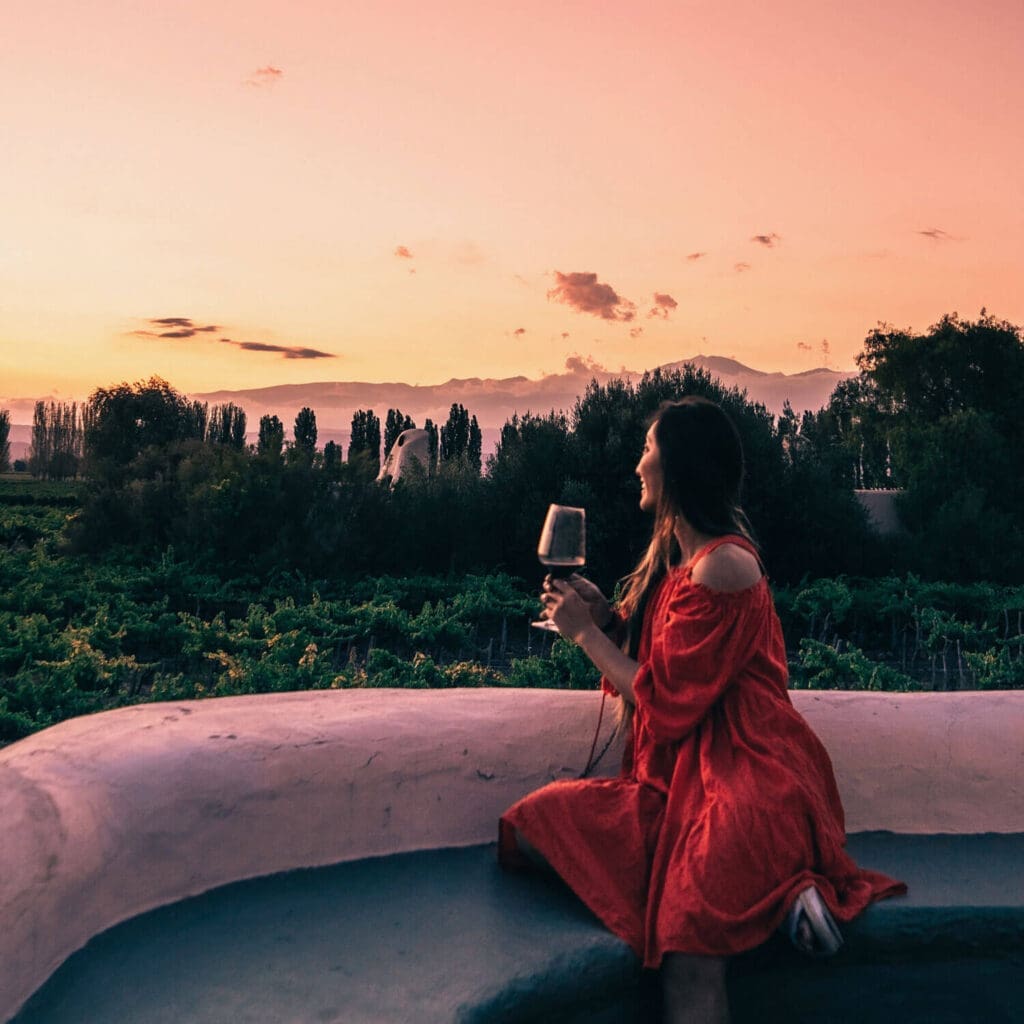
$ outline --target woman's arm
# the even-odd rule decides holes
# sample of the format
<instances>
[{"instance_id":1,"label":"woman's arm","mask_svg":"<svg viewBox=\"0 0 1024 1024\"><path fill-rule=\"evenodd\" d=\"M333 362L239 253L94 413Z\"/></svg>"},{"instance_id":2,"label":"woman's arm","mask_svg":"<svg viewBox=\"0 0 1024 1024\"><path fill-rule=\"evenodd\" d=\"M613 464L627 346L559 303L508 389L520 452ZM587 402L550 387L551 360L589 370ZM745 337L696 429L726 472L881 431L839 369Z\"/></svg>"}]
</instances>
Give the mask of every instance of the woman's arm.
<instances>
[{"instance_id":1,"label":"woman's arm","mask_svg":"<svg viewBox=\"0 0 1024 1024\"><path fill-rule=\"evenodd\" d=\"M577 643L610 684L630 703L634 703L633 680L639 668L638 662L626 655L597 624L588 603L583 600L571 582L556 579L546 581L541 599L547 615L557 626L561 634Z\"/></svg>"}]
</instances>

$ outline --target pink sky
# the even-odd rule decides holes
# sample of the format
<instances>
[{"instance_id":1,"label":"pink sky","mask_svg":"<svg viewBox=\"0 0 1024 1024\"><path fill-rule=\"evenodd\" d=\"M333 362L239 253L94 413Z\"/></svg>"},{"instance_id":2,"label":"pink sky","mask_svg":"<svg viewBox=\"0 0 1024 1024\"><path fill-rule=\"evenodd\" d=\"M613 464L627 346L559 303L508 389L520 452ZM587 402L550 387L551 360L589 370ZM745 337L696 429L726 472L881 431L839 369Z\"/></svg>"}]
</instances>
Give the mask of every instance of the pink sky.
<instances>
[{"instance_id":1,"label":"pink sky","mask_svg":"<svg viewBox=\"0 0 1024 1024\"><path fill-rule=\"evenodd\" d=\"M973 12L959 0L648 3L311 2L295 5L187 0L35 0L6 20L0 43L0 139L0 397L85 396L94 386L160 374L185 392L321 380L402 380L413 383L558 371L574 352L612 368L653 366L705 351L787 373L824 364L849 370L866 334L880 320L921 330L949 311L973 318L981 310L1024 323L1024 131L1023 5L1017 0L990 0Z\"/></svg>"}]
</instances>

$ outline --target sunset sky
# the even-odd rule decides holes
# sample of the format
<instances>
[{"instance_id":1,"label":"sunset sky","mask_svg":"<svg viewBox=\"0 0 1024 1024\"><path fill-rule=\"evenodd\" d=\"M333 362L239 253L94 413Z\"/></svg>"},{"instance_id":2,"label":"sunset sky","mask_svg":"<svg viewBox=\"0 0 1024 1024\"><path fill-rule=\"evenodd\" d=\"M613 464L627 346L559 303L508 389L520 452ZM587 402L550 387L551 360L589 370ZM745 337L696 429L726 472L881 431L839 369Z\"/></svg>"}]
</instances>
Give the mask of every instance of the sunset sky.
<instances>
[{"instance_id":1,"label":"sunset sky","mask_svg":"<svg viewBox=\"0 0 1024 1024\"><path fill-rule=\"evenodd\" d=\"M15 397L85 397L95 386L160 374L184 392L334 379L438 383L452 377L536 376L560 371L571 354L634 370L704 353L732 356L756 368L791 372L822 365L849 370L867 332L880 320L922 331L947 311L1024 321L1024 61L1024 2L942 0L638 2L267 2L263 0L33 0L8 13L0 40L0 406Z\"/></svg>"}]
</instances>

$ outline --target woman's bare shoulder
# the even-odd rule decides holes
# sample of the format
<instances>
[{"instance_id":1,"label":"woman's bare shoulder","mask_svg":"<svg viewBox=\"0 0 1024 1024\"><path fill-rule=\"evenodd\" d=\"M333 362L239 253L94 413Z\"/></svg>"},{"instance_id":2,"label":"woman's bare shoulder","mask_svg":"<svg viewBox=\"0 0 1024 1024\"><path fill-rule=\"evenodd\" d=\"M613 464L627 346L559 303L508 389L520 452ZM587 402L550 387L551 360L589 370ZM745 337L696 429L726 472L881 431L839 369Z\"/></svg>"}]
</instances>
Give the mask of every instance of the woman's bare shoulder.
<instances>
[{"instance_id":1,"label":"woman's bare shoulder","mask_svg":"<svg viewBox=\"0 0 1024 1024\"><path fill-rule=\"evenodd\" d=\"M758 560L750 551L738 544L726 543L720 545L699 560L695 565L692 572L692 580L710 590L729 593L744 590L753 586L761 579L762 573Z\"/></svg>"}]
</instances>

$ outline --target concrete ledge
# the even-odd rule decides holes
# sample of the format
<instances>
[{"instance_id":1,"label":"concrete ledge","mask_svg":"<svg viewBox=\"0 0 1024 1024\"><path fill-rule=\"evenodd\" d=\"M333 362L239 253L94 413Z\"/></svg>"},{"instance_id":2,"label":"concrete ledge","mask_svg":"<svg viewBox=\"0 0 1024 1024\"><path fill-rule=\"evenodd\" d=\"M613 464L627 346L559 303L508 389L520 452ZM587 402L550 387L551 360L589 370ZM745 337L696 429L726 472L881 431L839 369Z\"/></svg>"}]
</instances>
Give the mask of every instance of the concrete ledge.
<instances>
[{"instance_id":1,"label":"concrete ledge","mask_svg":"<svg viewBox=\"0 0 1024 1024\"><path fill-rule=\"evenodd\" d=\"M631 1021L657 1020L655 979L641 974L637 960L557 880L539 875L506 874L497 869L494 846L395 855L237 883L125 922L93 940L65 963L24 1008L14 1024L230 1024L277 1021L359 1024L414 1020L416 1024ZM779 939L731 962L729 984L735 1024L834 1024L838 1020L933 1024L937 1019L1013 1021L1024 999L1024 891L1018 883L1024 835L922 836L864 833L849 839L857 860L909 880L910 896L874 905L846 930L847 946L828 963L806 961ZM895 983L889 992L877 984L886 974Z\"/></svg>"},{"instance_id":2,"label":"concrete ledge","mask_svg":"<svg viewBox=\"0 0 1024 1024\"><path fill-rule=\"evenodd\" d=\"M75 950L119 921L237 880L385 854L488 842L500 812L521 795L551 780L576 776L585 761L597 715L598 695L555 691L455 690L313 692L138 706L62 723L0 752L0 1019L5 1020ZM922 833L1023 832L1024 823L1024 692L898 695L796 692L793 699L833 754L850 831L882 829ZM602 768L614 772L619 752L611 750Z\"/></svg>"}]
</instances>

